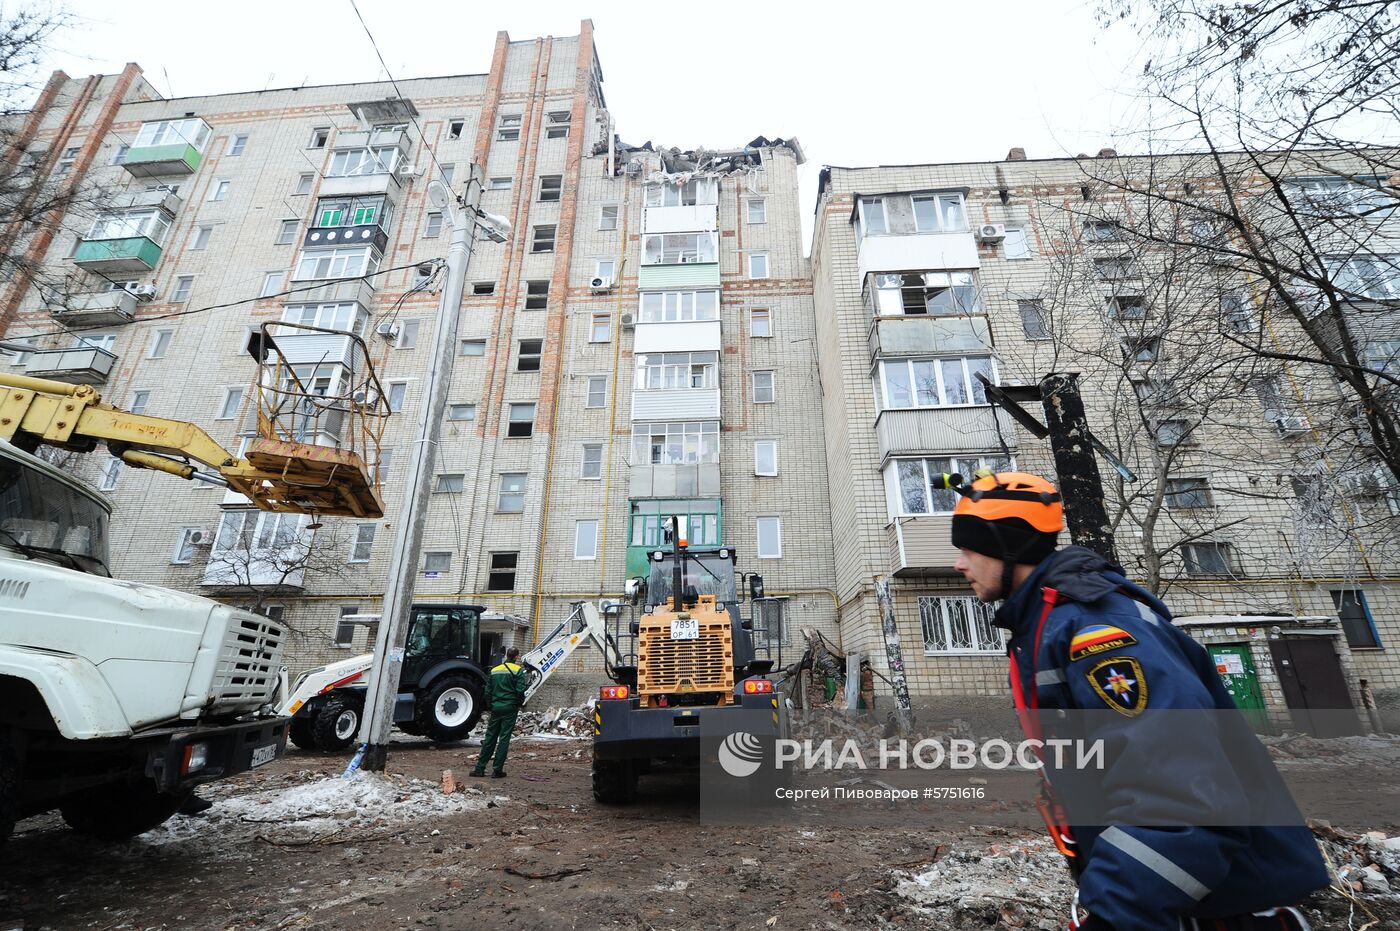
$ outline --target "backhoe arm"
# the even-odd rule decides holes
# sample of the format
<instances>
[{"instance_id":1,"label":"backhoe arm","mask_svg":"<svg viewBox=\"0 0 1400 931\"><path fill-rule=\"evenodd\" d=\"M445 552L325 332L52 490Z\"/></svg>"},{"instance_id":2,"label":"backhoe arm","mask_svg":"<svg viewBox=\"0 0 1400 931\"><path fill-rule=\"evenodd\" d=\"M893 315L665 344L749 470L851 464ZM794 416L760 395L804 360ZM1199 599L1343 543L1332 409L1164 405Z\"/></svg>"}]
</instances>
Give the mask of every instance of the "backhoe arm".
<instances>
[{"instance_id":1,"label":"backhoe arm","mask_svg":"<svg viewBox=\"0 0 1400 931\"><path fill-rule=\"evenodd\" d=\"M620 663L619 651L608 636L604 620L596 605L589 601L575 603L574 611L534 648L522 656L520 662L533 673L525 697L526 702L562 663L587 640L593 640L602 652L605 664L611 669Z\"/></svg>"}]
</instances>

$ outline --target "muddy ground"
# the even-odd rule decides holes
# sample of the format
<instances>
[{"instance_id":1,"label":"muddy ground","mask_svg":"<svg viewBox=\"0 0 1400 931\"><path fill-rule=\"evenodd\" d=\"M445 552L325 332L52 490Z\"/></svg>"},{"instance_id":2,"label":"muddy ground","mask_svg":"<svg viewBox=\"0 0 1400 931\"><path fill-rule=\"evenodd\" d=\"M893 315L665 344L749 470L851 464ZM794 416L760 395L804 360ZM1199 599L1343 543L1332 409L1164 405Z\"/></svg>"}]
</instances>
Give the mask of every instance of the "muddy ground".
<instances>
[{"instance_id":1,"label":"muddy ground","mask_svg":"<svg viewBox=\"0 0 1400 931\"><path fill-rule=\"evenodd\" d=\"M795 823L714 826L700 818L694 773L657 773L645 780L640 803L621 809L596 805L590 794L589 744L584 740L518 740L503 781L467 777L473 748L396 743L390 762L391 781L341 786L321 780L342 773L345 757L297 751L257 772L211 786L204 792L217 806L203 817L182 817L127 844L106 844L78 836L53 816L30 819L0 851L0 931L155 929L509 929L926 928L951 929L1062 928L1071 890L1065 870L1040 834L1016 826L946 827L941 802L872 809L860 818L833 818L828 810L806 809ZM1384 839L1400 833L1400 824L1352 823L1335 817L1324 831L1332 855L1366 891L1319 893L1307 905L1317 929L1400 928L1400 895L1380 892L1381 880L1357 871L1378 860L1372 871L1400 892L1400 843L1391 858ZM1394 784L1400 743L1376 751L1353 744L1335 753L1304 746L1281 764L1318 793L1374 792L1379 780ZM958 823L1020 804L990 799L1016 796L1019 786L991 783L989 801L958 813ZM446 767L469 788L446 796L440 787Z\"/></svg>"}]
</instances>

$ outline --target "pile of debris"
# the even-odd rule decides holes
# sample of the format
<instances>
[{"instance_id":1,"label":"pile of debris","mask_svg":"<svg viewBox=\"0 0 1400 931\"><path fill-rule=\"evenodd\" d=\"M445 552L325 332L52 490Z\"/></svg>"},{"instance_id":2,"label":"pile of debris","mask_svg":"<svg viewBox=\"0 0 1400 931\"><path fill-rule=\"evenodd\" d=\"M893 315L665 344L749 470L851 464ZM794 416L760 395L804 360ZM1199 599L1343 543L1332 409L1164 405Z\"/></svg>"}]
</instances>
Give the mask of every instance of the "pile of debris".
<instances>
[{"instance_id":1,"label":"pile of debris","mask_svg":"<svg viewBox=\"0 0 1400 931\"><path fill-rule=\"evenodd\" d=\"M581 739L593 737L592 702L580 707L555 707L546 712L522 710L517 719L513 732L514 737L541 739Z\"/></svg>"},{"instance_id":2,"label":"pile of debris","mask_svg":"<svg viewBox=\"0 0 1400 931\"><path fill-rule=\"evenodd\" d=\"M986 849L953 850L945 853L925 868L895 871L894 892L916 913L929 919L930 926L943 928L982 927L1045 929L1063 929L1075 888L1061 856L1048 840L1030 839L990 844Z\"/></svg>"},{"instance_id":3,"label":"pile of debris","mask_svg":"<svg viewBox=\"0 0 1400 931\"><path fill-rule=\"evenodd\" d=\"M1400 904L1400 836L1390 837L1379 831L1372 831L1359 835L1337 829L1324 821L1314 821L1311 826L1338 880L1346 891L1366 897L1374 895L1383 896L1390 900Z\"/></svg>"}]
</instances>

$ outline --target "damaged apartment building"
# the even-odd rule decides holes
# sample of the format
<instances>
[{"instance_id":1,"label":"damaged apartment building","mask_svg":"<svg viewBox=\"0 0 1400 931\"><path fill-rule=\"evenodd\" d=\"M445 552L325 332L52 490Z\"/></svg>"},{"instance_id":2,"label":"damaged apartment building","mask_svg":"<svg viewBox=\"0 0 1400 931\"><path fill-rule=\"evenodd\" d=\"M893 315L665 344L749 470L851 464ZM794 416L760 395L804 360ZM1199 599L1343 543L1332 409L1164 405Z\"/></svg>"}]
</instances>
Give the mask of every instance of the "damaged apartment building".
<instances>
[{"instance_id":1,"label":"damaged apartment building","mask_svg":"<svg viewBox=\"0 0 1400 931\"><path fill-rule=\"evenodd\" d=\"M487 74L163 99L134 65L117 75L51 79L25 129L29 151L48 153L48 170L109 193L111 207L94 216L71 212L31 241L34 262L62 270L62 282L44 289L13 281L4 290L3 333L33 348L2 360L13 371L95 385L114 405L197 422L233 451L249 433L255 364L245 350L253 329L287 320L362 334L391 410L374 466L387 510L380 522L257 512L237 495L89 455L69 465L112 499L114 575L201 593L281 617L294 632L288 653L294 672L366 648L373 631L339 617L378 612L428 363L441 284L427 263L446 254L448 228L425 194L434 177L460 190L476 164L484 185L481 207L512 222L506 242L475 241L415 596L421 601L485 606L478 648L485 659L511 644L532 645L582 598L620 597L626 578L643 573L667 517L683 520L692 544L733 546L740 571L760 574L797 623L835 633L824 443L816 375L811 280L802 247L796 176L804 155L796 141L759 138L731 150L685 151L624 145L605 100L590 22L575 36L514 41L499 33ZM305 347L303 380L333 395L356 364L352 340ZM597 683L585 650L550 685L581 701ZM323 424L316 442L347 442Z\"/></svg>"}]
</instances>

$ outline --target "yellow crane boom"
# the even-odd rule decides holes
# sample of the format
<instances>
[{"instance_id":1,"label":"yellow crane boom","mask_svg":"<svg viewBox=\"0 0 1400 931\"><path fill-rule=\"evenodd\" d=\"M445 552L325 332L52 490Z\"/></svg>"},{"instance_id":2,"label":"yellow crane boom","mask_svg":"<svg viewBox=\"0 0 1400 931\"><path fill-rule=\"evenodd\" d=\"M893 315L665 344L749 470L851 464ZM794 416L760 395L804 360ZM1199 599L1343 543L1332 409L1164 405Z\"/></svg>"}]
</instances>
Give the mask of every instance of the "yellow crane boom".
<instances>
[{"instance_id":1,"label":"yellow crane boom","mask_svg":"<svg viewBox=\"0 0 1400 931\"><path fill-rule=\"evenodd\" d=\"M128 412L103 402L96 388L0 372L0 437L30 451L42 445L78 452L89 452L104 441L112 454L130 466L162 471L186 479L210 477L196 469L192 462L203 463L230 488L243 495L262 510L367 518L381 518L384 509L376 485L360 455L351 450L263 437L252 440L241 459L228 451L198 426L190 422Z\"/></svg>"}]
</instances>

